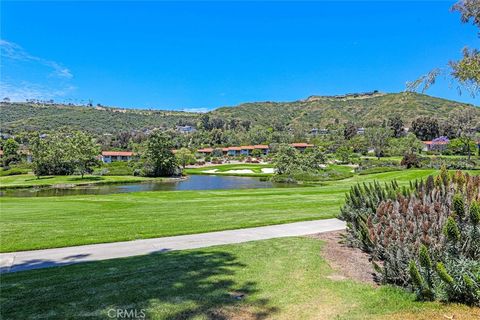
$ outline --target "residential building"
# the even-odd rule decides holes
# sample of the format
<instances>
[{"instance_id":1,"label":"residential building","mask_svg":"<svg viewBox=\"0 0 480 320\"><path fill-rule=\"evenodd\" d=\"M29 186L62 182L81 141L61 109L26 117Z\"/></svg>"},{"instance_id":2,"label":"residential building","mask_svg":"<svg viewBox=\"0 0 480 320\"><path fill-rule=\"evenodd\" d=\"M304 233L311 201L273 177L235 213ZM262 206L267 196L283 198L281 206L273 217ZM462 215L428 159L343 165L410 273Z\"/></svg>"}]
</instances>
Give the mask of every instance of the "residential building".
<instances>
[{"instance_id":1,"label":"residential building","mask_svg":"<svg viewBox=\"0 0 480 320\"><path fill-rule=\"evenodd\" d=\"M181 132L179 133L183 133L185 134L194 132L197 130L192 126L186 125L184 126L178 126L176 127L177 131Z\"/></svg>"},{"instance_id":2,"label":"residential building","mask_svg":"<svg viewBox=\"0 0 480 320\"><path fill-rule=\"evenodd\" d=\"M311 148L315 146L313 144L303 143L291 143L293 144L289 144L296 149L301 152L304 152L307 148Z\"/></svg>"},{"instance_id":3,"label":"residential building","mask_svg":"<svg viewBox=\"0 0 480 320\"><path fill-rule=\"evenodd\" d=\"M119 161L129 161L133 159L134 153L130 151L102 151L101 158L101 160L105 163L109 163Z\"/></svg>"},{"instance_id":4,"label":"residential building","mask_svg":"<svg viewBox=\"0 0 480 320\"><path fill-rule=\"evenodd\" d=\"M424 146L423 150L426 151L445 151L447 148L450 141L447 137L441 136L441 137L434 139L430 141L423 141Z\"/></svg>"}]
</instances>

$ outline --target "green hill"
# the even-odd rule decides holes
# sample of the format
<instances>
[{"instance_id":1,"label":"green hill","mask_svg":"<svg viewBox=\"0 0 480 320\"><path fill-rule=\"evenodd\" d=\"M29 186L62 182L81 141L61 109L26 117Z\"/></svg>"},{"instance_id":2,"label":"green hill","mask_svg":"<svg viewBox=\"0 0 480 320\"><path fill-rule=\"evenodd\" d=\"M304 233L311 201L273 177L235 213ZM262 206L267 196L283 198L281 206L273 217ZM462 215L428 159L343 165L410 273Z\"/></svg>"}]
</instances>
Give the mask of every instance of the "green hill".
<instances>
[{"instance_id":1,"label":"green hill","mask_svg":"<svg viewBox=\"0 0 480 320\"><path fill-rule=\"evenodd\" d=\"M220 108L210 113L219 117L228 118L244 118L260 124L270 125L274 122L279 122L286 125L308 127L324 127L338 120L339 123L351 121L359 125L366 126L371 123L378 123L393 115L400 115L404 121L408 125L419 116L432 116L440 120L448 119L452 111L465 108L473 108L480 118L480 109L468 104L432 97L427 95L412 93L397 93L391 94L369 93L367 94L357 94L327 97L317 96L312 96L307 99L293 102L281 103L270 102L254 103L246 103L233 108L229 107Z\"/></svg>"},{"instance_id":2,"label":"green hill","mask_svg":"<svg viewBox=\"0 0 480 320\"><path fill-rule=\"evenodd\" d=\"M229 119L248 120L255 124L270 126L275 123L290 127L303 128L324 127L331 123L352 121L358 125L366 126L372 123L378 123L392 115L399 114L407 125L418 116L428 115L443 120L447 120L453 111L465 108L473 108L480 119L480 109L471 105L414 93L400 93L386 94L374 92L370 93L335 96L312 96L306 99L292 102L259 102L242 104L235 107L222 107L208 113L210 117ZM201 114L195 113L172 111L160 111L60 105L43 105L24 103L0 103L0 110L1 132L10 132L57 129L63 127L85 130L94 133L111 133L120 131L141 130L156 128L173 128L177 125L195 125L200 118Z\"/></svg>"}]
</instances>

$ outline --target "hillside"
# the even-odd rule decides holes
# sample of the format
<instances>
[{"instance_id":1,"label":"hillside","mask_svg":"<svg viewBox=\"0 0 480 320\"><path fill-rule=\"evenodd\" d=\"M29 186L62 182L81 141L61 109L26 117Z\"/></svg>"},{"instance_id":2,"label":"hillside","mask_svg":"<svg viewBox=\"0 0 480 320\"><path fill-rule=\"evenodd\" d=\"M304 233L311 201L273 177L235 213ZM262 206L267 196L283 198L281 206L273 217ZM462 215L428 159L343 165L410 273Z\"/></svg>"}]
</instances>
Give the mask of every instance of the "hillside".
<instances>
[{"instance_id":1,"label":"hillside","mask_svg":"<svg viewBox=\"0 0 480 320\"><path fill-rule=\"evenodd\" d=\"M173 111L157 111L126 109L122 109L103 107L92 107L61 105L42 105L23 103L2 103L0 106L0 119L2 132L13 132L26 130L30 131L37 130L49 130L67 127L72 129L85 130L94 133L110 133L122 131L152 129L153 128L168 128L173 127L178 124L180 125L195 124L199 116L197 113L192 113Z\"/></svg>"},{"instance_id":2,"label":"hillside","mask_svg":"<svg viewBox=\"0 0 480 320\"><path fill-rule=\"evenodd\" d=\"M260 124L268 125L275 121L291 126L314 127L324 127L335 122L336 118L340 123L350 121L360 125L366 126L371 123L380 122L392 115L400 115L404 121L408 125L416 118L420 116L432 116L442 120L447 120L451 112L460 108L473 108L480 118L480 109L476 108L471 105L415 93L399 93L389 94L376 93L372 94L346 95L329 97L313 96L303 100L285 103L266 102L258 103L246 103L233 108L226 107L215 110L211 114L226 118L244 118Z\"/></svg>"},{"instance_id":3,"label":"hillside","mask_svg":"<svg viewBox=\"0 0 480 320\"><path fill-rule=\"evenodd\" d=\"M235 107L223 107L209 112L210 117L218 117L226 120L235 118L241 120L248 120L255 124L270 126L275 123L291 127L303 128L324 127L337 121L341 123L349 121L365 126L371 123L380 122L392 115L399 114L407 125L418 116L428 115L443 120L447 120L451 112L460 108L474 108L480 119L480 110L470 105L420 94L410 93L402 93L386 94L375 92L364 94L356 94L337 96L312 96L306 99L292 102L259 102L242 104ZM10 132L57 129L63 127L86 130L93 133L111 133L120 131L141 130L155 128L172 128L178 125L195 125L202 114L173 111L159 111L59 105L40 105L24 103L0 103L0 110L1 132Z\"/></svg>"}]
</instances>

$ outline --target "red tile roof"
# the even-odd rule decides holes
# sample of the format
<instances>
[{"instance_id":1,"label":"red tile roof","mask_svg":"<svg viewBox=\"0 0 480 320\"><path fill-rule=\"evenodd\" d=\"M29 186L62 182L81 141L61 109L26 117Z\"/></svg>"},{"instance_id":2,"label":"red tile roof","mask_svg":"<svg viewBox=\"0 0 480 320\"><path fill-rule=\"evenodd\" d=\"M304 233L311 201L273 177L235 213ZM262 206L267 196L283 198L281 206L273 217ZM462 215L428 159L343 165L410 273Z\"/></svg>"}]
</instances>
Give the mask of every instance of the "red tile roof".
<instances>
[{"instance_id":1,"label":"red tile roof","mask_svg":"<svg viewBox=\"0 0 480 320\"><path fill-rule=\"evenodd\" d=\"M133 156L133 152L127 151L102 151L102 156Z\"/></svg>"},{"instance_id":2,"label":"red tile roof","mask_svg":"<svg viewBox=\"0 0 480 320\"><path fill-rule=\"evenodd\" d=\"M445 145L450 143L447 141L423 141L424 144L429 145Z\"/></svg>"},{"instance_id":3,"label":"red tile roof","mask_svg":"<svg viewBox=\"0 0 480 320\"><path fill-rule=\"evenodd\" d=\"M3 150L0 150L0 155L1 157L4 153Z\"/></svg>"},{"instance_id":4,"label":"red tile roof","mask_svg":"<svg viewBox=\"0 0 480 320\"><path fill-rule=\"evenodd\" d=\"M254 148L255 147L250 145L248 146L241 146L241 148L240 146L241 150L253 150Z\"/></svg>"},{"instance_id":5,"label":"red tile roof","mask_svg":"<svg viewBox=\"0 0 480 320\"><path fill-rule=\"evenodd\" d=\"M315 146L313 144L303 143L291 143L293 144L289 144L293 147L298 148L296 147L303 148L311 147Z\"/></svg>"},{"instance_id":6,"label":"red tile roof","mask_svg":"<svg viewBox=\"0 0 480 320\"><path fill-rule=\"evenodd\" d=\"M201 149L196 150L201 153L209 153L213 152L213 149L211 148L205 148Z\"/></svg>"},{"instance_id":7,"label":"red tile roof","mask_svg":"<svg viewBox=\"0 0 480 320\"><path fill-rule=\"evenodd\" d=\"M253 147L256 149L269 149L269 146L267 145L254 145Z\"/></svg>"},{"instance_id":8,"label":"red tile roof","mask_svg":"<svg viewBox=\"0 0 480 320\"><path fill-rule=\"evenodd\" d=\"M239 151L243 148L239 147L229 147L228 150L235 151Z\"/></svg>"}]
</instances>

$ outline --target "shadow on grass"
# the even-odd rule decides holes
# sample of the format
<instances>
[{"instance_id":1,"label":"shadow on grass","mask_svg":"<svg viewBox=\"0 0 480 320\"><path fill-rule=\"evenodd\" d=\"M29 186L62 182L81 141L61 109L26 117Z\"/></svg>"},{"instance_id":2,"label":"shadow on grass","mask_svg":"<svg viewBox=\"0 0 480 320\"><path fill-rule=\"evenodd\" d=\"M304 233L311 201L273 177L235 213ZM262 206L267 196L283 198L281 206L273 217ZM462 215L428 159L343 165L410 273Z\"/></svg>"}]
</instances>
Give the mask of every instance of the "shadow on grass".
<instances>
[{"instance_id":1,"label":"shadow on grass","mask_svg":"<svg viewBox=\"0 0 480 320\"><path fill-rule=\"evenodd\" d=\"M108 318L110 310L123 310L140 313L143 309L147 319L212 319L223 320L232 318L237 313L241 313L242 319L262 319L275 312L275 308L269 307L267 300L251 297L257 292L256 283L247 280L241 281L237 275L238 271L245 267L232 253L221 251L196 251L167 252L145 256L79 264L70 266L12 273L2 275L1 319L51 318L63 319L81 317L96 318Z\"/></svg>"},{"instance_id":2,"label":"shadow on grass","mask_svg":"<svg viewBox=\"0 0 480 320\"><path fill-rule=\"evenodd\" d=\"M105 180L105 178L100 176L86 176L82 178L81 176L74 176L70 178L69 177L68 181L87 181L85 182L94 181L100 181Z\"/></svg>"}]
</instances>

